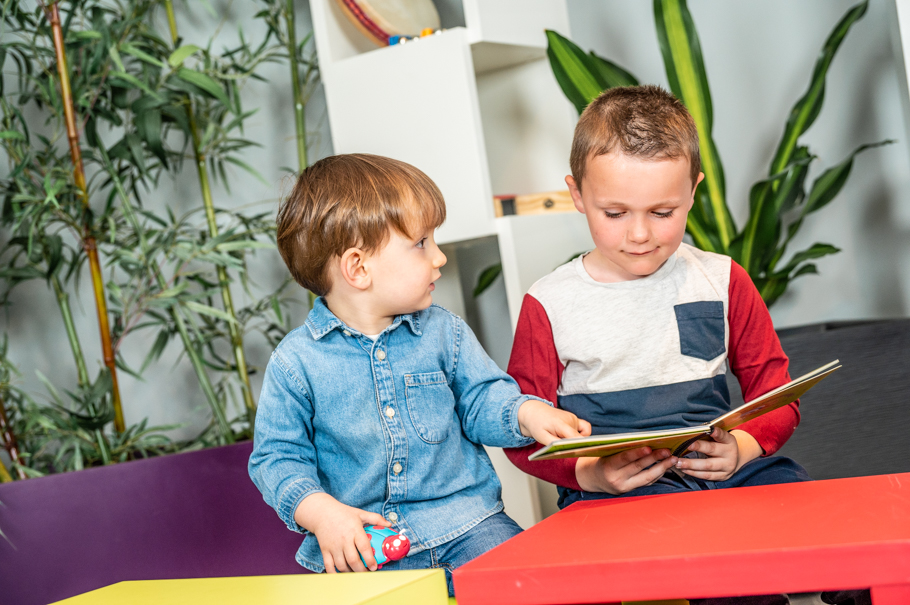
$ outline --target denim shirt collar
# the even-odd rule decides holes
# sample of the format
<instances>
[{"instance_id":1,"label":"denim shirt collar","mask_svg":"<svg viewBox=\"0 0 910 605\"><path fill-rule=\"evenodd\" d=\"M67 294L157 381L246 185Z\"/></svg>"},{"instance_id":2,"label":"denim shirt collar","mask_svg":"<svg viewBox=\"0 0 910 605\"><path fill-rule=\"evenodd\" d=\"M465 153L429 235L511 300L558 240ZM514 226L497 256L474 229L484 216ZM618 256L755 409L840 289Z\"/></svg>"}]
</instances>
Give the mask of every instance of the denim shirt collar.
<instances>
[{"instance_id":1,"label":"denim shirt collar","mask_svg":"<svg viewBox=\"0 0 910 605\"><path fill-rule=\"evenodd\" d=\"M323 297L318 297L305 323L315 340L319 340L327 334L336 329L347 330L354 333L361 334L361 332L348 326L336 316L326 305ZM390 325L383 332L392 330L402 323L406 323L415 335L421 336L419 311L411 314L398 315Z\"/></svg>"}]
</instances>

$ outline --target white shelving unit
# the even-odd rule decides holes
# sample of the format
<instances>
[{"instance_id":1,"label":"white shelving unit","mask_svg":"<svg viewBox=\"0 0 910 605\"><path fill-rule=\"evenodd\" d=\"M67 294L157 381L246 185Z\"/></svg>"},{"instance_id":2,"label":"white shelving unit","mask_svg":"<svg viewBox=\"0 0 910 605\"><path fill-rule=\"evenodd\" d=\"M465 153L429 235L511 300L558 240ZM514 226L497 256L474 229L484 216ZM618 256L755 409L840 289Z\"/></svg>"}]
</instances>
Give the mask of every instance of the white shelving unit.
<instances>
[{"instance_id":1,"label":"white shelving unit","mask_svg":"<svg viewBox=\"0 0 910 605\"><path fill-rule=\"evenodd\" d=\"M436 235L439 244L454 244L497 234L511 322L514 327L522 297L530 285L573 254L592 246L583 215L573 213L495 218L492 201L493 194L520 194L564 189L575 114L553 78L546 55L546 28L569 34L565 0L463 0L463 25L402 45L378 48L349 23L334 0L310 0L311 12L335 153L366 152L392 157L416 165L438 184L447 202L447 219ZM536 482L514 468L500 451L490 451L503 484L507 511L526 528L541 518Z\"/></svg>"}]
</instances>

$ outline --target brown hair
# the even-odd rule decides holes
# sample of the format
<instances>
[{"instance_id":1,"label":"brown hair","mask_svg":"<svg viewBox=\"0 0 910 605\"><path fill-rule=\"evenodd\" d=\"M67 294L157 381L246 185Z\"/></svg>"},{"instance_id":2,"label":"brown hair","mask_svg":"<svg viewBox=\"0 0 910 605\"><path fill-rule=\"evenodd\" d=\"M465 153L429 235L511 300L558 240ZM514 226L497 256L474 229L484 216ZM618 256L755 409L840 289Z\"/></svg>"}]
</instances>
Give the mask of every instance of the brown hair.
<instances>
[{"instance_id":1,"label":"brown hair","mask_svg":"<svg viewBox=\"0 0 910 605\"><path fill-rule=\"evenodd\" d=\"M328 157L315 163L300 174L290 194L280 206L277 218L277 244L283 259L296 282L320 296L326 294L330 287L328 273L329 261L352 247L358 247L369 253L378 250L387 242L391 227L405 237L414 237L422 228L437 228L445 219L446 212L443 196L433 181L417 168L397 160L369 154L348 154Z\"/></svg>"},{"instance_id":2,"label":"brown hair","mask_svg":"<svg viewBox=\"0 0 910 605\"><path fill-rule=\"evenodd\" d=\"M682 102L658 86L647 85L631 87L618 87L606 90L590 103L580 117L575 129L570 158L570 169L580 191L587 163L592 158L612 152L617 148L625 155L651 160L675 159L685 156L689 161L693 186L701 170L698 133L693 119Z\"/></svg>"}]
</instances>

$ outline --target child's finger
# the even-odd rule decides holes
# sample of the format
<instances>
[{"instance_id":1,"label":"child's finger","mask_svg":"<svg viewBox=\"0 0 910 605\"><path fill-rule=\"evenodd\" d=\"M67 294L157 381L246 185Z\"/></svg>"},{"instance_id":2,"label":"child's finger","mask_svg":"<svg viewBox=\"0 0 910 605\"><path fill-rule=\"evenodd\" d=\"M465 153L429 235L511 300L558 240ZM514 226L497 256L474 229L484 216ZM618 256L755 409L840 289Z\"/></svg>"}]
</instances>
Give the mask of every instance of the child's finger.
<instances>
[{"instance_id":1,"label":"child's finger","mask_svg":"<svg viewBox=\"0 0 910 605\"><path fill-rule=\"evenodd\" d=\"M361 510L359 512L360 519L363 525L379 525L385 527L391 527L391 523L379 514L367 511Z\"/></svg>"},{"instance_id":2,"label":"child's finger","mask_svg":"<svg viewBox=\"0 0 910 605\"><path fill-rule=\"evenodd\" d=\"M736 443L735 437L729 432L719 427L714 427L714 429L710 435L710 438L714 441L720 443Z\"/></svg>"},{"instance_id":3,"label":"child's finger","mask_svg":"<svg viewBox=\"0 0 910 605\"><path fill-rule=\"evenodd\" d=\"M344 573L352 571L348 564L346 553L344 548L333 553L333 560L336 568L339 572Z\"/></svg>"},{"instance_id":4,"label":"child's finger","mask_svg":"<svg viewBox=\"0 0 910 605\"><path fill-rule=\"evenodd\" d=\"M362 536L358 536L355 540L355 546L360 555L357 560L361 558L367 569L371 571L376 571L378 567L373 550L369 534L365 532Z\"/></svg>"},{"instance_id":5,"label":"child's finger","mask_svg":"<svg viewBox=\"0 0 910 605\"><path fill-rule=\"evenodd\" d=\"M354 541L344 546L344 558L350 571L357 572L363 572L368 570L360 556L361 553L355 541L360 538L359 537ZM368 546L367 550L370 550ZM375 565L375 559L373 561Z\"/></svg>"},{"instance_id":6,"label":"child's finger","mask_svg":"<svg viewBox=\"0 0 910 605\"><path fill-rule=\"evenodd\" d=\"M580 435L585 436L590 436L592 429L592 425L587 421L578 417L577 422L577 428Z\"/></svg>"},{"instance_id":7,"label":"child's finger","mask_svg":"<svg viewBox=\"0 0 910 605\"><path fill-rule=\"evenodd\" d=\"M331 553L323 550L322 552L324 563L326 573L336 573L336 569L334 563L334 559Z\"/></svg>"},{"instance_id":8,"label":"child's finger","mask_svg":"<svg viewBox=\"0 0 910 605\"><path fill-rule=\"evenodd\" d=\"M659 460L665 459L671 455L668 449L651 450L651 448L644 446L623 452L617 455L619 459L621 467L631 466L630 470L637 472L650 466Z\"/></svg>"},{"instance_id":9,"label":"child's finger","mask_svg":"<svg viewBox=\"0 0 910 605\"><path fill-rule=\"evenodd\" d=\"M654 483L668 470L673 466L675 458L671 456L663 460L658 460L647 468L637 473L628 480L626 485L627 491Z\"/></svg>"}]
</instances>

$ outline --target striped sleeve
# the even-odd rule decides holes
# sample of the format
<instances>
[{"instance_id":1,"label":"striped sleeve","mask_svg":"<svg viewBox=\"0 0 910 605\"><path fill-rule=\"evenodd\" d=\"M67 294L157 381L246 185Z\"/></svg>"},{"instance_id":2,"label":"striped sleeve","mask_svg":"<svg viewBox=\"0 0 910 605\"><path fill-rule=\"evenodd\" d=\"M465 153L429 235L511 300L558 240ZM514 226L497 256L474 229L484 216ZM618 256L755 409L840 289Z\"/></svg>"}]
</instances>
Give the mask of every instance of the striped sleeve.
<instances>
[{"instance_id":1,"label":"striped sleeve","mask_svg":"<svg viewBox=\"0 0 910 605\"><path fill-rule=\"evenodd\" d=\"M744 400L749 401L790 381L788 370L788 358L782 348L766 306L747 272L737 262L732 262L729 289L729 350L728 357L731 369L741 385ZM765 456L774 454L791 436L800 420L798 401L759 417L738 427L753 436L762 448Z\"/></svg>"},{"instance_id":2,"label":"striped sleeve","mask_svg":"<svg viewBox=\"0 0 910 605\"><path fill-rule=\"evenodd\" d=\"M558 357L548 316L539 301L530 295L525 295L518 320L507 372L518 382L522 392L548 401L557 402L557 390L564 368ZM528 456L541 447L535 443L521 448L508 448L504 451L513 464L526 473L552 483L580 491L575 472L576 459L565 459L541 461L529 461Z\"/></svg>"}]
</instances>

